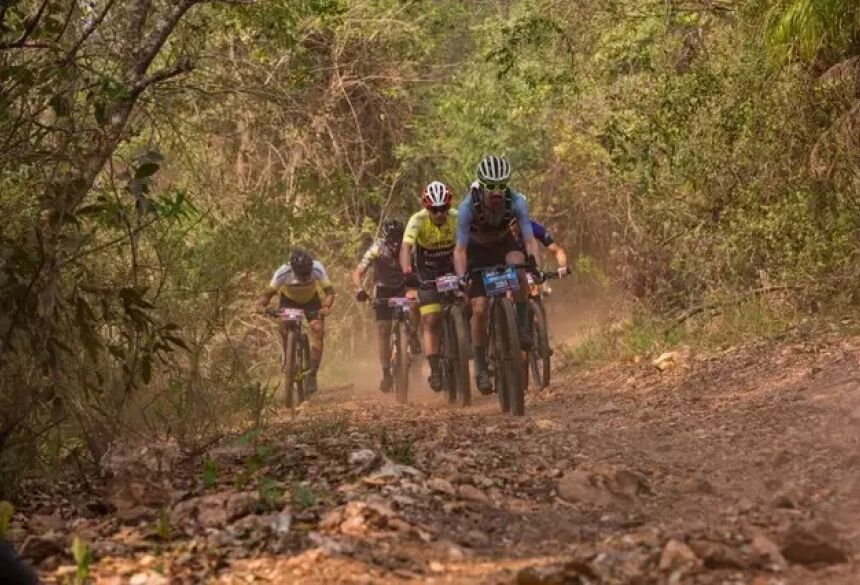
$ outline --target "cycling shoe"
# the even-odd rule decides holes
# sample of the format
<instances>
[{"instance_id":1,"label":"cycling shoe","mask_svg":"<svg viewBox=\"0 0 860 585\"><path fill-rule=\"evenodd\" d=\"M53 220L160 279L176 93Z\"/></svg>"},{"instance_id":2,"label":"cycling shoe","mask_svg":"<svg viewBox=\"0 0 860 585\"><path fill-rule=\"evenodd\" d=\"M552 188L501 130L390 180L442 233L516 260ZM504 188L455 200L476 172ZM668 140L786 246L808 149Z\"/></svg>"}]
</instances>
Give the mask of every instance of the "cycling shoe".
<instances>
[{"instance_id":1,"label":"cycling shoe","mask_svg":"<svg viewBox=\"0 0 860 585\"><path fill-rule=\"evenodd\" d=\"M428 378L428 383L430 387L433 391L438 392L443 389L443 380L442 376L440 372L432 372Z\"/></svg>"},{"instance_id":2,"label":"cycling shoe","mask_svg":"<svg viewBox=\"0 0 860 585\"><path fill-rule=\"evenodd\" d=\"M318 387L316 376L315 374L309 374L304 382L305 392L306 396L309 396L313 394L317 391Z\"/></svg>"},{"instance_id":3,"label":"cycling shoe","mask_svg":"<svg viewBox=\"0 0 860 585\"><path fill-rule=\"evenodd\" d=\"M386 374L381 380L379 386L379 390L384 393L390 392L393 386L393 378L390 374Z\"/></svg>"},{"instance_id":4,"label":"cycling shoe","mask_svg":"<svg viewBox=\"0 0 860 585\"><path fill-rule=\"evenodd\" d=\"M420 342L417 336L411 336L409 340L409 346L410 352L414 355L421 355L422 351Z\"/></svg>"},{"instance_id":5,"label":"cycling shoe","mask_svg":"<svg viewBox=\"0 0 860 585\"><path fill-rule=\"evenodd\" d=\"M532 349L533 343L532 335L532 331L531 327L525 327L518 330L520 342L520 348L523 352Z\"/></svg>"},{"instance_id":6,"label":"cycling shoe","mask_svg":"<svg viewBox=\"0 0 860 585\"><path fill-rule=\"evenodd\" d=\"M494 391L492 380L489 371L486 369L477 369L475 376L476 386L479 392L483 394L490 394Z\"/></svg>"}]
</instances>

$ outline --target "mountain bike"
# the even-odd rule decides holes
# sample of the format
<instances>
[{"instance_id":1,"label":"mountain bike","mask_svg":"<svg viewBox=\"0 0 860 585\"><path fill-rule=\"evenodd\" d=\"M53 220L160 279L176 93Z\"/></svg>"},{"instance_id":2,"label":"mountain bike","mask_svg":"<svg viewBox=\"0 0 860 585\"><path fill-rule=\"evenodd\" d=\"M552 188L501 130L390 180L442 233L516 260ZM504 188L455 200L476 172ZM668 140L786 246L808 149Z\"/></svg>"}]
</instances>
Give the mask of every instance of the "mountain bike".
<instances>
[{"instance_id":1,"label":"mountain bike","mask_svg":"<svg viewBox=\"0 0 860 585\"><path fill-rule=\"evenodd\" d=\"M288 408L292 409L301 404L305 400L304 385L304 378L310 373L310 347L307 334L302 330L302 323L305 318L305 313L303 309L293 308L283 308L276 311L271 309L266 312L271 316L278 319L281 324L282 345L281 354L281 366L284 377L284 383L285 403Z\"/></svg>"},{"instance_id":2,"label":"mountain bike","mask_svg":"<svg viewBox=\"0 0 860 585\"><path fill-rule=\"evenodd\" d=\"M516 270L527 265L502 264L496 266L475 268L470 271L470 277L482 277L488 300L489 326L489 337L487 349L488 364L494 379L495 390L498 395L502 412L509 412L516 416L523 416L525 409L525 393L526 375L517 324L514 304L509 295L520 288Z\"/></svg>"},{"instance_id":3,"label":"mountain bike","mask_svg":"<svg viewBox=\"0 0 860 585\"><path fill-rule=\"evenodd\" d=\"M373 299L374 306L389 306L393 309L391 334L389 342L390 352L390 362L395 385L395 396L398 403L405 404L408 398L409 374L412 360L409 345L409 341L414 334L411 316L411 309L416 300L406 297L395 297L384 299Z\"/></svg>"},{"instance_id":4,"label":"mountain bike","mask_svg":"<svg viewBox=\"0 0 860 585\"><path fill-rule=\"evenodd\" d=\"M549 343L548 328L548 323L540 289L540 285L547 280L560 278L559 272L541 272L535 275L527 274L530 289L529 291L528 318L532 328L532 335L533 343L532 347L528 352L528 361L532 379L538 389L546 388L550 382L551 359L552 351Z\"/></svg>"},{"instance_id":5,"label":"mountain bike","mask_svg":"<svg viewBox=\"0 0 860 585\"><path fill-rule=\"evenodd\" d=\"M471 404L471 380L469 372L470 345L466 318L464 312L464 298L460 288L460 280L455 274L445 274L433 280L420 280L420 288L435 289L440 293L441 315L439 356L442 368L444 387L449 404L458 404L466 407Z\"/></svg>"}]
</instances>

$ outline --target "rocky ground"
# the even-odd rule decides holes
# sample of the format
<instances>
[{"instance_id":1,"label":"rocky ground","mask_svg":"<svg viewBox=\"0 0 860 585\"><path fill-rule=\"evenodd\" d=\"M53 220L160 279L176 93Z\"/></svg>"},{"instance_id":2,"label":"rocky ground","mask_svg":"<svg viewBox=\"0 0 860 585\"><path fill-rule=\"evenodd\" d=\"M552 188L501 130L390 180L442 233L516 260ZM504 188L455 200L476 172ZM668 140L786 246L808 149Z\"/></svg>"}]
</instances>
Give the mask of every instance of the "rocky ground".
<instances>
[{"instance_id":1,"label":"rocky ground","mask_svg":"<svg viewBox=\"0 0 860 585\"><path fill-rule=\"evenodd\" d=\"M226 440L198 459L183 461L169 445L128 448L111 456L112 480L82 485L31 486L13 521L11 536L47 582L66 582L75 571L69 544L76 534L94 557L88 572L95 583L149 585L172 583L408 583L631 584L668 583L781 585L798 584L854 584L860 582L860 340L819 335L675 356L662 372L647 361L562 373L546 391L530 393L524 419L500 415L494 397L481 398L465 412L448 406L423 389L416 404L401 408L386 397L361 390L375 381L322 391L293 418L287 417L266 432Z\"/></svg>"}]
</instances>

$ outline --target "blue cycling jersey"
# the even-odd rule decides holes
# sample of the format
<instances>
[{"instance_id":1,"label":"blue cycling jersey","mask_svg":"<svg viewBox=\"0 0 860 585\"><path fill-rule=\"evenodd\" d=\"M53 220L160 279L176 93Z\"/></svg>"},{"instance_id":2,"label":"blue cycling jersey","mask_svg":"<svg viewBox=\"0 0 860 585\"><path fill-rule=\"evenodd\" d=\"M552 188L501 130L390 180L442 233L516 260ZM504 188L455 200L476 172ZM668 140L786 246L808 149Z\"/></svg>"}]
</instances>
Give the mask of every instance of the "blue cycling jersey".
<instances>
[{"instance_id":1,"label":"blue cycling jersey","mask_svg":"<svg viewBox=\"0 0 860 585\"><path fill-rule=\"evenodd\" d=\"M525 240L534 237L526 200L523 195L510 189L505 195L505 204L498 210L489 209L481 204L481 186L475 181L458 208L457 245L466 246L470 242L481 245L491 245L504 240L510 230L509 223L512 218L516 217L521 227L521 238Z\"/></svg>"}]
</instances>

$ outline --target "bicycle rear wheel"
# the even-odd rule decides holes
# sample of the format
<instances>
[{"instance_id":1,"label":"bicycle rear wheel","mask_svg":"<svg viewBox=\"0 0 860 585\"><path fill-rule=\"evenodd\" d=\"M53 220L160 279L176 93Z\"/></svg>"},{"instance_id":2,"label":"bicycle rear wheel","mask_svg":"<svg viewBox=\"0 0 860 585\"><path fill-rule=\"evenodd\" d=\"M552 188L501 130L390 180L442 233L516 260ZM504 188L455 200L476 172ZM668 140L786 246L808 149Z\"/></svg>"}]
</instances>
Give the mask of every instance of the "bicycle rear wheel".
<instances>
[{"instance_id":1,"label":"bicycle rear wheel","mask_svg":"<svg viewBox=\"0 0 860 585\"><path fill-rule=\"evenodd\" d=\"M489 328L487 352L487 359L493 379L494 389L499 400L500 408L503 413L508 413L510 410L510 396L507 390L507 380L505 376L503 365L503 349L504 343L501 332L501 324L494 319L495 303L491 301L491 309L489 323Z\"/></svg>"},{"instance_id":2,"label":"bicycle rear wheel","mask_svg":"<svg viewBox=\"0 0 860 585\"><path fill-rule=\"evenodd\" d=\"M550 382L550 352L546 316L542 306L539 302L532 300L529 304L530 313L529 317L533 332L533 347L529 354L529 360L535 387L539 389L546 388Z\"/></svg>"},{"instance_id":3,"label":"bicycle rear wheel","mask_svg":"<svg viewBox=\"0 0 860 585\"><path fill-rule=\"evenodd\" d=\"M395 330L393 335L394 347L394 359L392 363L395 385L395 396L398 403L405 404L408 399L409 371L408 334L407 327L405 321L399 320L394 323Z\"/></svg>"},{"instance_id":4,"label":"bicycle rear wheel","mask_svg":"<svg viewBox=\"0 0 860 585\"><path fill-rule=\"evenodd\" d=\"M496 326L496 330L499 371L497 375L501 377L503 383L499 390L507 394L510 413L518 417L524 415L524 387L525 383L520 344L516 322L514 306L510 299L504 298L495 301L491 318Z\"/></svg>"},{"instance_id":5,"label":"bicycle rear wheel","mask_svg":"<svg viewBox=\"0 0 860 585\"><path fill-rule=\"evenodd\" d=\"M449 348L450 356L453 366L456 388L457 400L461 406L469 406L471 402L471 382L469 366L470 347L466 324L461 306L454 305L449 309L448 317L452 333L451 339L452 344Z\"/></svg>"}]
</instances>

